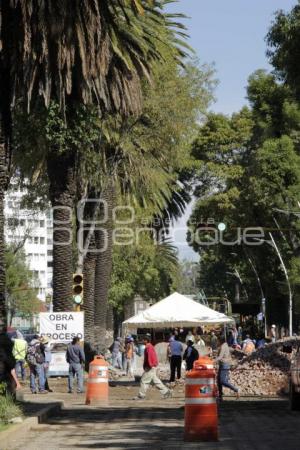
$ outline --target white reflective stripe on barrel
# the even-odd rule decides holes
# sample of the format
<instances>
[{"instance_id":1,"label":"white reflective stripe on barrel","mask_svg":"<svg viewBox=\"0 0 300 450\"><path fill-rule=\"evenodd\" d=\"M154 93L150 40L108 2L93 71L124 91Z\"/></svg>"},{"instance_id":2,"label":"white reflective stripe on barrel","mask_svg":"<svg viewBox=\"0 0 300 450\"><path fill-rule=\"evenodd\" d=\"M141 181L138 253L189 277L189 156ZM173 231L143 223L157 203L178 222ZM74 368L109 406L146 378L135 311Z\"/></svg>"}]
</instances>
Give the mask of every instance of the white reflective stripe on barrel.
<instances>
[{"instance_id":1,"label":"white reflective stripe on barrel","mask_svg":"<svg viewBox=\"0 0 300 450\"><path fill-rule=\"evenodd\" d=\"M97 365L92 365L90 368L90 370L94 370L95 369L104 371L108 371L108 367L106 366L101 366L99 365L95 366Z\"/></svg>"},{"instance_id":2,"label":"white reflective stripe on barrel","mask_svg":"<svg viewBox=\"0 0 300 450\"><path fill-rule=\"evenodd\" d=\"M216 398L214 397L205 397L201 398L186 398L185 400L185 404L187 405L204 404L215 404L216 402Z\"/></svg>"},{"instance_id":3,"label":"white reflective stripe on barrel","mask_svg":"<svg viewBox=\"0 0 300 450\"><path fill-rule=\"evenodd\" d=\"M186 385L206 385L214 385L215 383L215 378L186 378Z\"/></svg>"},{"instance_id":4,"label":"white reflective stripe on barrel","mask_svg":"<svg viewBox=\"0 0 300 450\"><path fill-rule=\"evenodd\" d=\"M107 383L108 381L108 379L106 378L96 378L94 379L89 379L88 378L87 383L93 383L91 384L98 383Z\"/></svg>"}]
</instances>

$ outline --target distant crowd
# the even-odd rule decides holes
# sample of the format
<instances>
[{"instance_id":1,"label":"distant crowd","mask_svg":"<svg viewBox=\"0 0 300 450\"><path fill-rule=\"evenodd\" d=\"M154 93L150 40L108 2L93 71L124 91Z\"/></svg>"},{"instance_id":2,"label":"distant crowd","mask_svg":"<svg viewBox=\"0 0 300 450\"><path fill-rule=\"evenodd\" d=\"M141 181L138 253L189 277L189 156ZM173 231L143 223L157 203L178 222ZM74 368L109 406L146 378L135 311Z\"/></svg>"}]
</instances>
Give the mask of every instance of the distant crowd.
<instances>
[{"instance_id":1,"label":"distant crowd","mask_svg":"<svg viewBox=\"0 0 300 450\"><path fill-rule=\"evenodd\" d=\"M254 337L249 334L249 329L233 326L228 328L226 333L220 330L205 331L200 327L193 330L173 329L167 339L166 361L170 363L170 390L163 385L157 375L158 359L151 335L147 335L139 339L129 333L125 338L117 337L104 357L114 369L122 371L130 380L134 380L137 367L137 357L143 357L143 363L144 373L142 377L139 398L144 398L147 390L151 383L157 386L166 398L171 395L171 389L176 380L180 380L183 367L187 371L192 370L195 361L202 355L211 355L219 366L218 374L219 392L222 398L222 386L228 387L238 394L238 389L229 383L229 370L232 364L231 355L233 350L242 351L245 355L249 355L257 349L263 348L266 344L266 340L263 334L259 333ZM46 336L40 337L35 334L28 343L20 332L16 331L10 335L0 334L0 383L5 382L9 392L13 392L26 382L26 366L29 370L29 384L32 394L46 394L52 391L49 385L49 368L52 358L50 342ZM68 380L68 392L73 393L74 380L77 379L77 392L81 394L84 390L84 372L85 356L82 344L77 336L67 347L65 358L69 365ZM270 333L269 341L275 342L277 337L276 325L272 325Z\"/></svg>"}]
</instances>

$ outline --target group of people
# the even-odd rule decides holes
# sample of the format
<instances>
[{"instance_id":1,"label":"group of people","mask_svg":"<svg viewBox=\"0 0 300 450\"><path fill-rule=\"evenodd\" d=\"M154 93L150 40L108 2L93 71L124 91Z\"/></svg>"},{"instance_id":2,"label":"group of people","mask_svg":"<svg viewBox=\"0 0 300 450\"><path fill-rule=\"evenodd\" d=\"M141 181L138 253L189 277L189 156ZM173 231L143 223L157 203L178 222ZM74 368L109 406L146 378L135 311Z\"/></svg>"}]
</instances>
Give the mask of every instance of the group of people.
<instances>
[{"instance_id":1,"label":"group of people","mask_svg":"<svg viewBox=\"0 0 300 450\"><path fill-rule=\"evenodd\" d=\"M223 395L223 386L231 389L239 397L238 388L232 385L229 380L229 373L232 362L231 354L233 350L239 348L246 354L252 353L256 348L260 348L265 345L264 337L260 337L256 340L251 339L249 335L243 336L241 329L233 327L226 336L217 336L213 330L209 336L205 336L206 344L201 336L195 335L190 331L184 336L179 337L179 333L173 332L169 340L167 354L170 364L170 383L175 383L175 377L180 380L183 360L187 371L192 370L194 363L199 357L199 348L214 357L218 366L218 375L217 379L220 399ZM19 378L24 383L26 376L25 365L28 364L30 375L30 389L33 394L52 392L49 386L48 377L49 365L51 361L51 350L49 340L46 336L40 337L36 334L28 345L21 333L17 332L15 336L11 339L5 334L0 335L0 381L6 381L11 390L20 388ZM157 373L158 359L155 348L151 343L151 335L146 335L143 340L142 349L144 354L143 373L137 399L144 399L151 383L161 391L163 398L171 397L172 391L162 383ZM124 339L117 337L111 347L111 358L112 366L125 371L127 376L134 378L134 372L136 356L143 354L138 348L133 337L129 335ZM84 375L83 366L85 362L85 354L79 339L75 337L72 342L67 346L66 359L69 364L68 392L73 393L74 378L77 377L77 393L84 393ZM187 346L184 350L184 340Z\"/></svg>"},{"instance_id":2,"label":"group of people","mask_svg":"<svg viewBox=\"0 0 300 450\"><path fill-rule=\"evenodd\" d=\"M45 336L40 337L35 334L28 344L21 332L17 331L11 338L5 333L0 334L0 383L5 382L8 391L12 394L17 390L21 388L21 383L26 383L26 365L29 369L30 391L34 394L46 394L52 391L49 386L48 374L49 370L49 366L52 358L49 338ZM73 392L74 377L76 376L77 380L77 390L79 393L83 392L83 365L85 362L85 356L79 338L75 337L72 342L68 345L66 353L66 359L69 364L68 391L69 393Z\"/></svg>"},{"instance_id":3,"label":"group of people","mask_svg":"<svg viewBox=\"0 0 300 450\"><path fill-rule=\"evenodd\" d=\"M5 381L8 391L12 393L21 388L20 382L26 382L26 374L25 365L28 365L30 373L30 386L31 392L35 394L38 392L42 394L51 392L48 382L48 371L51 358L51 353L48 338L35 335L29 344L18 330L11 338L5 333L1 333L0 372L0 377L1 381ZM38 383L35 382L38 378Z\"/></svg>"},{"instance_id":4,"label":"group of people","mask_svg":"<svg viewBox=\"0 0 300 450\"><path fill-rule=\"evenodd\" d=\"M183 344L179 341L179 336L176 334L170 337L168 346L167 351L167 356L169 360L170 364L170 382L173 383L175 382L175 375L177 376L177 380L181 378L181 373L182 361L185 361L186 365L186 370L192 370L194 361L199 358L199 354L197 350L194 346L196 340L189 337L193 335L187 335L188 339L186 340L187 346L184 351Z\"/></svg>"},{"instance_id":5,"label":"group of people","mask_svg":"<svg viewBox=\"0 0 300 450\"><path fill-rule=\"evenodd\" d=\"M182 360L186 361L186 371L192 370L195 361L199 358L199 351L194 347L195 343L191 336L192 333L188 333L187 346L183 353L183 345L177 334L170 336L168 348L168 355L170 359L170 381L175 382L175 374L179 380L181 376L181 368ZM144 399L150 384L152 384L161 391L163 398L168 398L172 396L172 391L164 385L157 375L158 360L156 352L154 347L151 343L151 336L144 338L145 349L144 356L144 372L141 379L140 389L138 395L135 399ZM235 394L239 399L239 392L238 388L231 384L229 378L229 373L232 362L231 354L232 350L229 346L225 336L217 337L213 331L210 342L217 351L215 361L218 365L218 374L217 379L219 395L219 399L222 400L224 387L231 389ZM213 350L211 346L208 350L209 354L213 356Z\"/></svg>"},{"instance_id":6,"label":"group of people","mask_svg":"<svg viewBox=\"0 0 300 450\"><path fill-rule=\"evenodd\" d=\"M139 353L134 339L131 335L127 335L124 341L121 337L117 337L114 341L111 347L111 362L113 367L125 371L127 376L134 379L135 360L135 356Z\"/></svg>"}]
</instances>

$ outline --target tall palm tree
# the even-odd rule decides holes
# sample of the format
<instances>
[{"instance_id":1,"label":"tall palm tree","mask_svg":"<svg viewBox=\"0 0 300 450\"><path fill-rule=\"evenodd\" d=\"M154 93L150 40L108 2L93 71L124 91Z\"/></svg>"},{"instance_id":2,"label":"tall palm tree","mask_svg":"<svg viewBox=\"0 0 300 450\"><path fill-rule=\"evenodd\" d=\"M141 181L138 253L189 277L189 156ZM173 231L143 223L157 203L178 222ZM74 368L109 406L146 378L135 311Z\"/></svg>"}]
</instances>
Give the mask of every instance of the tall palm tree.
<instances>
[{"instance_id":1,"label":"tall palm tree","mask_svg":"<svg viewBox=\"0 0 300 450\"><path fill-rule=\"evenodd\" d=\"M4 52L9 50L11 54L10 74L12 82L14 96L27 96L28 109L41 93L46 106L53 100L59 103L68 124L69 116L78 103L97 104L101 111L119 111L123 114L138 113L141 108L141 78L151 76L151 61L161 58L157 43L161 37L161 27L169 27L165 17L160 10L166 1L138 0L109 0L83 1L65 0L63 3L57 0L36 2L36 0L4 0L1 4L1 19L5 21L1 38ZM69 148L66 155L62 155L59 148L54 147L50 152L47 163L51 191L50 196L53 206L57 207L54 213L55 238L54 249L54 306L56 310L68 310L72 306L71 291L71 281L72 267L70 246L62 245L72 232L72 225L66 208L73 206L74 198L74 186L76 153L73 148Z\"/></svg>"},{"instance_id":2,"label":"tall palm tree","mask_svg":"<svg viewBox=\"0 0 300 450\"><path fill-rule=\"evenodd\" d=\"M5 291L5 273L4 250L4 197L9 181L11 154L11 133L12 123L10 106L12 98L12 86L10 74L11 58L9 47L3 46L3 37L9 33L10 26L12 25L12 17L8 6L9 0L4 0L0 6L0 69L0 332L5 331L7 324L6 298Z\"/></svg>"},{"instance_id":3,"label":"tall palm tree","mask_svg":"<svg viewBox=\"0 0 300 450\"><path fill-rule=\"evenodd\" d=\"M113 219L113 210L116 205L116 198L115 181L111 176L102 190L101 199L106 203L107 213L107 219L104 224L100 225L103 231L96 231L95 234L96 246L100 252L97 255L95 271L94 306L95 316L94 314L95 334L95 343L98 349L102 350L106 348L106 332L107 326L106 322L108 306L108 293L110 285L111 272L112 268L113 233L114 226Z\"/></svg>"}]
</instances>

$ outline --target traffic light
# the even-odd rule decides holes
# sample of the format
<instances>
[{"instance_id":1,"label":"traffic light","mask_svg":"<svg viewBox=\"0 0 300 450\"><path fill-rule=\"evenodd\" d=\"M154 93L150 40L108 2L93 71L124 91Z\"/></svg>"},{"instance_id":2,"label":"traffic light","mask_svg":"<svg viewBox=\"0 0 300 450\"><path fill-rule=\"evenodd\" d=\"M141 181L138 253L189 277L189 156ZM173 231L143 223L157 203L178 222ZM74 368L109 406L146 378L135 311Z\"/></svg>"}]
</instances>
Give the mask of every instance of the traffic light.
<instances>
[{"instance_id":1,"label":"traffic light","mask_svg":"<svg viewBox=\"0 0 300 450\"><path fill-rule=\"evenodd\" d=\"M78 306L82 304L83 302L83 275L81 274L73 274L73 297L74 303Z\"/></svg>"}]
</instances>

